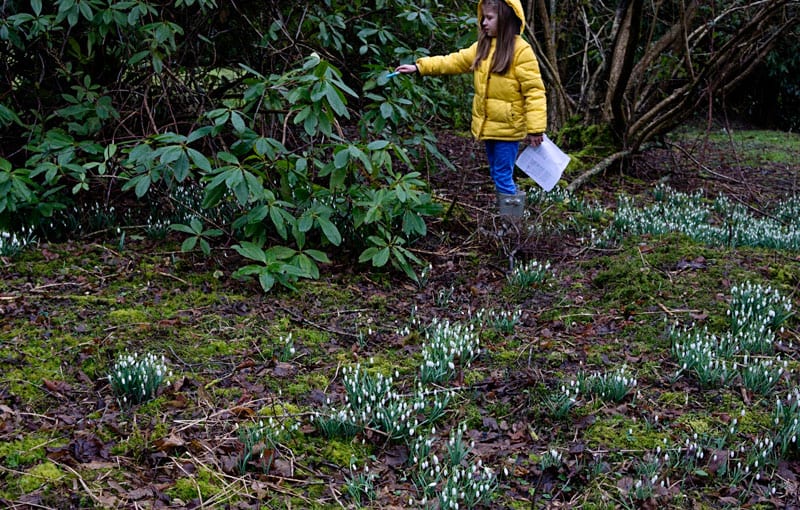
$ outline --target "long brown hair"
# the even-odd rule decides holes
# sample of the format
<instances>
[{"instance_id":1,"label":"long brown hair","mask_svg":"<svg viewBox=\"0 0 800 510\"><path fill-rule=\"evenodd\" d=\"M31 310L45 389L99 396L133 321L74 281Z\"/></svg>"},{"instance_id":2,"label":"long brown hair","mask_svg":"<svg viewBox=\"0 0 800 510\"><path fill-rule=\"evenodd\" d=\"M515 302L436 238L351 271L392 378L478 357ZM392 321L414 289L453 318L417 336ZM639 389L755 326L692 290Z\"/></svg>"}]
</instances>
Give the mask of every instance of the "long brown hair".
<instances>
[{"instance_id":1,"label":"long brown hair","mask_svg":"<svg viewBox=\"0 0 800 510\"><path fill-rule=\"evenodd\" d=\"M479 30L478 45L476 57L471 67L473 71L477 69L482 61L487 58L491 47L492 38L486 35L480 28L486 10L494 10L497 14L497 41L491 69L493 73L504 74L509 70L513 59L516 37L520 32L522 22L507 3L503 0L484 0L482 4L479 22Z\"/></svg>"}]
</instances>

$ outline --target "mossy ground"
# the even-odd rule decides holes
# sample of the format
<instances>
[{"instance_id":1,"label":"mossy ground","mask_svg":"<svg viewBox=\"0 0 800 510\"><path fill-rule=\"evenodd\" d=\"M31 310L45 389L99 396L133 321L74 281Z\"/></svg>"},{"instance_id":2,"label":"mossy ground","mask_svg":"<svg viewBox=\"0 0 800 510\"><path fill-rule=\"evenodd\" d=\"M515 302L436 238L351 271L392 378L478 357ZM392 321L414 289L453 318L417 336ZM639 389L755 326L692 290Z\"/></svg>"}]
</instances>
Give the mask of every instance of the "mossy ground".
<instances>
[{"instance_id":1,"label":"mossy ground","mask_svg":"<svg viewBox=\"0 0 800 510\"><path fill-rule=\"evenodd\" d=\"M343 371L360 363L369 373L391 376L402 393L412 394L421 364L422 326L435 319L466 323L478 309L522 312L514 328L478 325L483 354L440 389L456 389L444 418L436 423L434 450L443 456L452 427L465 422L474 460L492 468L499 478L491 508L573 507L612 508L657 505L664 508L713 507L723 495L731 505L752 505L773 500L789 503L792 496L781 476L800 474L795 456L763 470L764 478L735 486L705 461L688 464L686 441L703 440L708 452L747 444L770 433L773 398L758 397L738 387L703 388L689 375L678 376L666 331L667 323L694 324L725 332L731 286L745 281L771 283L798 305L798 254L746 248L709 248L680 235L629 238L611 249L590 248L584 239L609 225L617 191L643 193L664 175L658 159L627 175L610 177L582 195L599 213L575 202L536 207L534 217L542 228L509 240L492 234L490 214L458 215L458 220L434 223L419 250L433 265L427 284L420 287L391 272L374 275L340 260L318 282L300 282L297 293L279 289L263 296L256 283L230 280L231 253L215 252L211 259L177 252L178 241L130 241L124 246L95 242L43 245L3 264L0 293L3 322L0 326L0 503L49 505L60 499L97 507L152 506L157 499L177 508L202 505L281 508L336 508L352 504L347 491L351 462L376 472L374 508L420 506L407 443L389 440L380 430L366 429L352 438L324 438L310 417L327 406L343 403ZM174 375L155 400L132 408L119 406L105 376L123 352L163 353ZM639 385L619 403L582 395L565 418L548 415L542 399L582 373L610 371L624 365L637 375ZM237 429L271 418L287 426L298 425L272 451L268 468L237 472L236 462L243 452ZM509 284L506 273L510 249L518 258L553 262L554 276L545 283L522 289ZM787 147L790 156L798 151L795 140L758 134L737 141L743 161ZM635 487L658 449L673 453L673 463L661 464L657 486ZM783 358L798 363L797 319L792 317L781 335ZM559 465L543 468L542 458L553 448L563 456ZM743 199L765 200L767 189L748 187ZM794 375L782 379L775 396L781 396L797 382ZM694 170L669 168L673 182L699 183L678 177ZM769 164L787 165L785 159L770 155ZM731 191L728 180L716 192ZM726 433L736 418L736 433Z\"/></svg>"}]
</instances>

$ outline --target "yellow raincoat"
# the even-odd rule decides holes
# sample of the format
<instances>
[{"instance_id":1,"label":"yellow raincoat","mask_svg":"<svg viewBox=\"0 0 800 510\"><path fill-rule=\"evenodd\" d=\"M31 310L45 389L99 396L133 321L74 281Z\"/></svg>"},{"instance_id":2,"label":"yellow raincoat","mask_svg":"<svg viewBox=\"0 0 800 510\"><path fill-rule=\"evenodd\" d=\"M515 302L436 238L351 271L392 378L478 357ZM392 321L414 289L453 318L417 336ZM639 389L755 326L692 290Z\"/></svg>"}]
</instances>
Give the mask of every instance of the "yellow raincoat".
<instances>
[{"instance_id":1,"label":"yellow raincoat","mask_svg":"<svg viewBox=\"0 0 800 510\"><path fill-rule=\"evenodd\" d=\"M474 94L472 106L472 135L479 140L494 140L511 141L522 140L527 134L542 133L546 131L547 121L545 90L537 60L531 46L518 34L512 63L507 73L502 75L490 72L494 55L496 40L492 41L491 51L474 72ZM469 73L477 52L477 42L469 47L448 55L419 58L416 63L420 75L443 75ZM504 0L515 12L525 27L525 19L520 0ZM478 6L478 21L482 19L482 0Z\"/></svg>"}]
</instances>

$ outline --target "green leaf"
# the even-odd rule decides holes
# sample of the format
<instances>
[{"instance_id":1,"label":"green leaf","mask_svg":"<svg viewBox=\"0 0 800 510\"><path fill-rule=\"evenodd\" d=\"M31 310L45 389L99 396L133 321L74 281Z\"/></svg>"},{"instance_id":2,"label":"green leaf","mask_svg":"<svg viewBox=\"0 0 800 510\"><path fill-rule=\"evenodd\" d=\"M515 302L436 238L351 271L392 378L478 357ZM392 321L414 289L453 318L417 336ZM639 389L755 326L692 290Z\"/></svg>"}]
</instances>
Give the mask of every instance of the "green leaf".
<instances>
[{"instance_id":1,"label":"green leaf","mask_svg":"<svg viewBox=\"0 0 800 510\"><path fill-rule=\"evenodd\" d=\"M149 51L145 50L146 51L141 51L136 53L130 58L128 59L127 64L131 66L133 66L139 62L143 60L149 56Z\"/></svg>"},{"instance_id":2,"label":"green leaf","mask_svg":"<svg viewBox=\"0 0 800 510\"><path fill-rule=\"evenodd\" d=\"M266 252L267 256L274 260L288 260L296 254L297 251L285 246L277 245L269 248Z\"/></svg>"},{"instance_id":3,"label":"green leaf","mask_svg":"<svg viewBox=\"0 0 800 510\"><path fill-rule=\"evenodd\" d=\"M88 190L88 184L85 182L79 182L72 187L72 194L77 194L81 189L89 191Z\"/></svg>"},{"instance_id":4,"label":"green leaf","mask_svg":"<svg viewBox=\"0 0 800 510\"><path fill-rule=\"evenodd\" d=\"M196 233L190 226L183 224L171 224L170 226L169 224L169 229L176 231L194 235Z\"/></svg>"},{"instance_id":5,"label":"green leaf","mask_svg":"<svg viewBox=\"0 0 800 510\"><path fill-rule=\"evenodd\" d=\"M318 117L319 131L328 136L332 136L332 127L331 120L328 115L322 115Z\"/></svg>"},{"instance_id":6,"label":"green leaf","mask_svg":"<svg viewBox=\"0 0 800 510\"><path fill-rule=\"evenodd\" d=\"M364 223L369 224L373 223L377 221L381 218L382 214L382 204L379 202L371 205L366 214L364 218Z\"/></svg>"},{"instance_id":7,"label":"green leaf","mask_svg":"<svg viewBox=\"0 0 800 510\"><path fill-rule=\"evenodd\" d=\"M198 238L193 236L194 237L189 237L184 240L181 246L181 251L184 252L189 252L193 250L195 248Z\"/></svg>"},{"instance_id":8,"label":"green leaf","mask_svg":"<svg viewBox=\"0 0 800 510\"><path fill-rule=\"evenodd\" d=\"M364 250L360 255L358 261L359 263L363 263L372 259L378 251L380 249L376 247L371 247Z\"/></svg>"},{"instance_id":9,"label":"green leaf","mask_svg":"<svg viewBox=\"0 0 800 510\"><path fill-rule=\"evenodd\" d=\"M315 279L319 279L319 275L320 275L318 266L314 263L312 259L303 253L298 253L292 260L294 267L298 268L302 274L297 276Z\"/></svg>"},{"instance_id":10,"label":"green leaf","mask_svg":"<svg viewBox=\"0 0 800 510\"><path fill-rule=\"evenodd\" d=\"M253 147L256 153L260 155L263 155L270 159L275 159L276 153L272 145L268 139L263 137L259 137L256 141Z\"/></svg>"},{"instance_id":11,"label":"green leaf","mask_svg":"<svg viewBox=\"0 0 800 510\"><path fill-rule=\"evenodd\" d=\"M338 229L328 218L324 217L319 217L317 220L324 234L330 243L338 247L342 241L342 236Z\"/></svg>"},{"instance_id":12,"label":"green leaf","mask_svg":"<svg viewBox=\"0 0 800 510\"><path fill-rule=\"evenodd\" d=\"M217 157L222 161L231 165L239 165L239 161L237 157L229 152L224 151L217 153Z\"/></svg>"},{"instance_id":13,"label":"green leaf","mask_svg":"<svg viewBox=\"0 0 800 510\"><path fill-rule=\"evenodd\" d=\"M182 152L177 160L173 162L172 166L173 176L178 182L183 182L190 174L190 166L189 159L186 154Z\"/></svg>"},{"instance_id":14,"label":"green leaf","mask_svg":"<svg viewBox=\"0 0 800 510\"><path fill-rule=\"evenodd\" d=\"M239 279L245 278L254 275L258 275L268 269L263 265L254 264L250 264L241 267L234 271L232 275L234 278Z\"/></svg>"},{"instance_id":15,"label":"green leaf","mask_svg":"<svg viewBox=\"0 0 800 510\"><path fill-rule=\"evenodd\" d=\"M270 218L278 233L283 240L287 239L288 233L286 227L286 221L285 223L286 216L283 214L285 211L279 207L275 206L271 206L269 209L269 214Z\"/></svg>"},{"instance_id":16,"label":"green leaf","mask_svg":"<svg viewBox=\"0 0 800 510\"><path fill-rule=\"evenodd\" d=\"M223 186L219 185L214 187L210 186L207 186L204 193L204 197L202 202L202 206L205 210L213 207L217 205L222 199L224 195L226 190Z\"/></svg>"},{"instance_id":17,"label":"green leaf","mask_svg":"<svg viewBox=\"0 0 800 510\"><path fill-rule=\"evenodd\" d=\"M329 185L332 190L340 187L344 185L345 180L348 174L346 166L342 168L336 169L330 174Z\"/></svg>"},{"instance_id":18,"label":"green leaf","mask_svg":"<svg viewBox=\"0 0 800 510\"><path fill-rule=\"evenodd\" d=\"M201 250L206 256L210 255L211 251L210 245L206 239L200 238L200 244Z\"/></svg>"},{"instance_id":19,"label":"green leaf","mask_svg":"<svg viewBox=\"0 0 800 510\"><path fill-rule=\"evenodd\" d=\"M149 174L143 174L133 178L129 183L128 190L130 187L134 187L135 193L138 199L142 197L147 193L151 184L151 178Z\"/></svg>"},{"instance_id":20,"label":"green leaf","mask_svg":"<svg viewBox=\"0 0 800 510\"><path fill-rule=\"evenodd\" d=\"M313 110L311 106L307 106L301 110L294 118L294 123L299 124L307 119L311 114Z\"/></svg>"},{"instance_id":21,"label":"green leaf","mask_svg":"<svg viewBox=\"0 0 800 510\"><path fill-rule=\"evenodd\" d=\"M249 171L243 170L243 176L247 186L250 195L258 198L263 195L263 187L260 180L256 175Z\"/></svg>"},{"instance_id":22,"label":"green leaf","mask_svg":"<svg viewBox=\"0 0 800 510\"><path fill-rule=\"evenodd\" d=\"M236 111L231 111L231 122L235 130L241 132L246 129L246 125L241 115Z\"/></svg>"},{"instance_id":23,"label":"green leaf","mask_svg":"<svg viewBox=\"0 0 800 510\"><path fill-rule=\"evenodd\" d=\"M162 164L168 164L173 162L179 159L182 154L184 154L183 149L180 145L173 145L171 146L167 146L160 150L160 155L159 159Z\"/></svg>"},{"instance_id":24,"label":"green leaf","mask_svg":"<svg viewBox=\"0 0 800 510\"><path fill-rule=\"evenodd\" d=\"M309 115L303 123L304 130L308 135L313 136L320 121L326 118L324 116L318 117L313 115Z\"/></svg>"},{"instance_id":25,"label":"green leaf","mask_svg":"<svg viewBox=\"0 0 800 510\"><path fill-rule=\"evenodd\" d=\"M371 151L380 150L385 149L390 143L389 141L385 140L375 140L367 145L367 149Z\"/></svg>"},{"instance_id":26,"label":"green leaf","mask_svg":"<svg viewBox=\"0 0 800 510\"><path fill-rule=\"evenodd\" d=\"M404 214L403 219L403 231L406 235L415 234L422 236L426 235L427 229L426 224L421 216L411 211L407 210Z\"/></svg>"},{"instance_id":27,"label":"green leaf","mask_svg":"<svg viewBox=\"0 0 800 510\"><path fill-rule=\"evenodd\" d=\"M350 157L350 152L349 148L345 148L335 153L334 158L334 164L336 168L340 169L346 167L349 161Z\"/></svg>"},{"instance_id":28,"label":"green leaf","mask_svg":"<svg viewBox=\"0 0 800 510\"><path fill-rule=\"evenodd\" d=\"M390 254L390 250L388 247L384 247L377 252L372 258L372 262L375 267L382 267L388 262Z\"/></svg>"},{"instance_id":29,"label":"green leaf","mask_svg":"<svg viewBox=\"0 0 800 510\"><path fill-rule=\"evenodd\" d=\"M386 119L391 118L393 112L393 108L391 104L387 102L383 102L380 106L380 110L382 117Z\"/></svg>"},{"instance_id":30,"label":"green leaf","mask_svg":"<svg viewBox=\"0 0 800 510\"><path fill-rule=\"evenodd\" d=\"M340 92L330 85L326 85L325 92L327 100L330 105L335 112L337 114L344 117L349 117L345 104L343 101L343 96Z\"/></svg>"},{"instance_id":31,"label":"green leaf","mask_svg":"<svg viewBox=\"0 0 800 510\"><path fill-rule=\"evenodd\" d=\"M187 152L193 163L197 167L206 172L211 172L212 168L209 159L204 155L195 149L189 148Z\"/></svg>"},{"instance_id":32,"label":"green leaf","mask_svg":"<svg viewBox=\"0 0 800 510\"><path fill-rule=\"evenodd\" d=\"M91 6L88 1L80 1L79 6L80 12L87 21L92 21L94 16L94 12L92 11Z\"/></svg>"},{"instance_id":33,"label":"green leaf","mask_svg":"<svg viewBox=\"0 0 800 510\"><path fill-rule=\"evenodd\" d=\"M328 257L324 252L317 250L310 249L304 251L304 253L315 260L320 263L330 263L330 259Z\"/></svg>"},{"instance_id":34,"label":"green leaf","mask_svg":"<svg viewBox=\"0 0 800 510\"><path fill-rule=\"evenodd\" d=\"M265 292L269 292L275 284L275 279L270 273L266 272L262 272L259 277L259 282L262 288Z\"/></svg>"},{"instance_id":35,"label":"green leaf","mask_svg":"<svg viewBox=\"0 0 800 510\"><path fill-rule=\"evenodd\" d=\"M267 264L268 262L267 255L261 247L254 243L247 241L243 241L238 245L234 245L233 248L241 255L246 258Z\"/></svg>"},{"instance_id":36,"label":"green leaf","mask_svg":"<svg viewBox=\"0 0 800 510\"><path fill-rule=\"evenodd\" d=\"M306 210L299 219L297 223L297 228L302 232L306 232L310 231L313 226L314 222L314 216L312 210Z\"/></svg>"},{"instance_id":37,"label":"green leaf","mask_svg":"<svg viewBox=\"0 0 800 510\"><path fill-rule=\"evenodd\" d=\"M239 204L243 206L247 204L250 195L249 190L245 181L242 176L236 183L232 188L235 196Z\"/></svg>"}]
</instances>

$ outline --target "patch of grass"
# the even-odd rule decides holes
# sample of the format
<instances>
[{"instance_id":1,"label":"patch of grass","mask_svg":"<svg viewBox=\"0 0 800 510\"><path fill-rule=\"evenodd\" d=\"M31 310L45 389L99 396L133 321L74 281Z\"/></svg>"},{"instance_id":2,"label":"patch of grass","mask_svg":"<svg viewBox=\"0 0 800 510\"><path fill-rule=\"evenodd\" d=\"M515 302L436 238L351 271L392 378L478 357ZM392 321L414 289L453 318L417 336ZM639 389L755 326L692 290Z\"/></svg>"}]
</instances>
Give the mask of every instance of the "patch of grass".
<instances>
[{"instance_id":1,"label":"patch of grass","mask_svg":"<svg viewBox=\"0 0 800 510\"><path fill-rule=\"evenodd\" d=\"M704 136L709 142L723 146L728 145L735 151L735 155L751 164L764 162L783 163L795 163L797 159L793 159L793 155L800 151L800 137L795 133L772 131L749 130L745 131L734 131L720 130L707 132Z\"/></svg>"}]
</instances>

